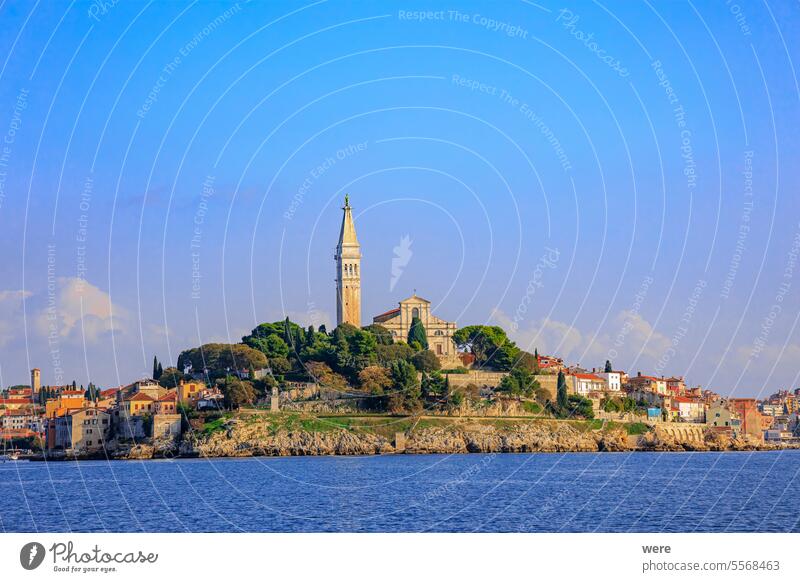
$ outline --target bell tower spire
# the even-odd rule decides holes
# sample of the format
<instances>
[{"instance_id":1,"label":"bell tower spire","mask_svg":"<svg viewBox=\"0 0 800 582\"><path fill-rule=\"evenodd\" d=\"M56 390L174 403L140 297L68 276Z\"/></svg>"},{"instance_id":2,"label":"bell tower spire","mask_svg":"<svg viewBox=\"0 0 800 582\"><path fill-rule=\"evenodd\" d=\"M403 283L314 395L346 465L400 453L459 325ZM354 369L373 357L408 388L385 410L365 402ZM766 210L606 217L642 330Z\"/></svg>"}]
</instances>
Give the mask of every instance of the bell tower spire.
<instances>
[{"instance_id":1,"label":"bell tower spire","mask_svg":"<svg viewBox=\"0 0 800 582\"><path fill-rule=\"evenodd\" d=\"M337 324L348 323L357 327L361 327L361 275L360 271L361 255L361 248L357 238L352 212L349 200L349 195L345 195L341 228L338 243L334 257L337 271L336 284L337 308Z\"/></svg>"}]
</instances>

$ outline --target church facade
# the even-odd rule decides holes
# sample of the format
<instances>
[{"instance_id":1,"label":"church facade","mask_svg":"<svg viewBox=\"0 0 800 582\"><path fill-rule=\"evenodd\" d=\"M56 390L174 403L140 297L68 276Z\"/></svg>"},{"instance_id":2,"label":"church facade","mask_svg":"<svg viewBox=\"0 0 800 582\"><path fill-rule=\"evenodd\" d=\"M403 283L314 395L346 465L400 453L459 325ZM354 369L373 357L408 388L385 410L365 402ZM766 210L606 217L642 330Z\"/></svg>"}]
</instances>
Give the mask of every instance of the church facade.
<instances>
[{"instance_id":1,"label":"church facade","mask_svg":"<svg viewBox=\"0 0 800 582\"><path fill-rule=\"evenodd\" d=\"M373 318L373 323L386 327L396 342L406 342L413 317L419 317L426 331L429 347L437 356L444 367L455 367L461 365L453 338L457 327L455 323L443 320L432 314L430 302L415 294L399 302L398 307ZM334 257L336 264L336 284L337 326L344 322L361 328L361 247L358 241L348 195L346 195L339 238Z\"/></svg>"},{"instance_id":2,"label":"church facade","mask_svg":"<svg viewBox=\"0 0 800 582\"><path fill-rule=\"evenodd\" d=\"M446 367L455 367L461 365L453 339L453 335L457 328L456 324L439 318L432 314L430 301L414 295L399 302L399 307L386 312L373 318L373 323L385 327L392 335L394 341L406 342L407 340L413 318L418 317L425 328L429 347L439 359L442 365Z\"/></svg>"}]
</instances>

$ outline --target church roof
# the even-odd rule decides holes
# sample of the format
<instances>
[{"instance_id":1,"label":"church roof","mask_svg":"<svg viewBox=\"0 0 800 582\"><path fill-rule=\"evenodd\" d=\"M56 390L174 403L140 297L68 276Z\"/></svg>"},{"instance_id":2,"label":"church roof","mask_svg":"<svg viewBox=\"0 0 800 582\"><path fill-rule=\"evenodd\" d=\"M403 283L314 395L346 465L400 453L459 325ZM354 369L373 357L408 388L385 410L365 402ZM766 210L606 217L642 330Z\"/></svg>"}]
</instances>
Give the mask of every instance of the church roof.
<instances>
[{"instance_id":1,"label":"church roof","mask_svg":"<svg viewBox=\"0 0 800 582\"><path fill-rule=\"evenodd\" d=\"M358 246L359 244L356 233L354 222L352 215L352 209L349 204L349 196L346 195L343 210L344 211L340 233L339 246Z\"/></svg>"},{"instance_id":2,"label":"church roof","mask_svg":"<svg viewBox=\"0 0 800 582\"><path fill-rule=\"evenodd\" d=\"M380 318L386 316L398 314L400 311L399 307L394 309L390 310L378 315L374 316L376 318Z\"/></svg>"}]
</instances>

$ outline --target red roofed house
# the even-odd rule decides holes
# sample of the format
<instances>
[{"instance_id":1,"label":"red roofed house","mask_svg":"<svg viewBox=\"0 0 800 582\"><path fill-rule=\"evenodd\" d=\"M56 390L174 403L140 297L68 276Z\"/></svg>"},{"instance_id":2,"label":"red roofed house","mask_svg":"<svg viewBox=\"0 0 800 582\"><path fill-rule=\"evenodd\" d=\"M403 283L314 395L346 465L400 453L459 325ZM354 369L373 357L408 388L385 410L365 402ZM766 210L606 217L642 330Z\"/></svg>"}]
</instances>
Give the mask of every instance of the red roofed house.
<instances>
[{"instance_id":1,"label":"red roofed house","mask_svg":"<svg viewBox=\"0 0 800 582\"><path fill-rule=\"evenodd\" d=\"M652 392L661 395L665 395L668 393L667 388L667 383L666 379L643 375L639 371L635 377L629 378L628 384L634 392L635 391Z\"/></svg>"},{"instance_id":2,"label":"red roofed house","mask_svg":"<svg viewBox=\"0 0 800 582\"><path fill-rule=\"evenodd\" d=\"M676 420L684 422L701 423L706 423L706 405L703 400L699 399L682 396L675 396L671 398L672 408Z\"/></svg>"},{"instance_id":3,"label":"red roofed house","mask_svg":"<svg viewBox=\"0 0 800 582\"><path fill-rule=\"evenodd\" d=\"M596 392L601 392L605 391L606 383L604 379L594 374L588 373L576 373L570 376L572 380L572 392L582 396L587 396L591 393Z\"/></svg>"}]
</instances>

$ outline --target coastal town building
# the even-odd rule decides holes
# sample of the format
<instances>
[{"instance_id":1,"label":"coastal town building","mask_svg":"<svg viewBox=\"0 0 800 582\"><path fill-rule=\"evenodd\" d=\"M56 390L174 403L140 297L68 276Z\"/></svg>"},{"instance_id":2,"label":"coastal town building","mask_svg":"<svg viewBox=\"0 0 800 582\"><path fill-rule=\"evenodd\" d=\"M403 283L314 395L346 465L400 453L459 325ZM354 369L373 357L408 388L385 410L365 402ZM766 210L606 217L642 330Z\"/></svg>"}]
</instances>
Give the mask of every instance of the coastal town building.
<instances>
[{"instance_id":1,"label":"coastal town building","mask_svg":"<svg viewBox=\"0 0 800 582\"><path fill-rule=\"evenodd\" d=\"M568 377L568 381L571 381L571 393L583 396L587 396L592 393L601 392L605 391L606 384L604 379L598 375L589 373L576 373Z\"/></svg>"},{"instance_id":2,"label":"coastal town building","mask_svg":"<svg viewBox=\"0 0 800 582\"><path fill-rule=\"evenodd\" d=\"M179 384L177 388L178 402L184 405L194 406L206 388L205 382L201 381L188 381L180 380Z\"/></svg>"},{"instance_id":3,"label":"coastal town building","mask_svg":"<svg viewBox=\"0 0 800 582\"><path fill-rule=\"evenodd\" d=\"M45 414L47 418L53 418L58 415L59 411L63 414L65 411L80 410L86 406L85 392L80 390L65 389L61 389L55 398L48 400L45 405Z\"/></svg>"},{"instance_id":4,"label":"coastal town building","mask_svg":"<svg viewBox=\"0 0 800 582\"><path fill-rule=\"evenodd\" d=\"M706 404L700 399L693 398L682 396L671 396L671 405L674 412L673 419L680 422L702 423L706 423Z\"/></svg>"},{"instance_id":5,"label":"coastal town building","mask_svg":"<svg viewBox=\"0 0 800 582\"><path fill-rule=\"evenodd\" d=\"M615 393L620 393L622 390L622 378L625 372L617 371L613 371L609 372L599 372L595 374L603 380L605 385L604 391L608 392Z\"/></svg>"},{"instance_id":6,"label":"coastal town building","mask_svg":"<svg viewBox=\"0 0 800 582\"><path fill-rule=\"evenodd\" d=\"M639 371L636 376L628 379L628 384L634 392L637 390L656 393L661 395L665 395L668 393L667 388L667 383L665 378L660 378L644 375L643 376Z\"/></svg>"},{"instance_id":7,"label":"coastal town building","mask_svg":"<svg viewBox=\"0 0 800 582\"><path fill-rule=\"evenodd\" d=\"M60 449L78 451L88 451L102 449L109 438L112 425L110 413L94 407L87 407L79 410L72 410L68 413L54 417L48 425L47 434L47 445L49 449Z\"/></svg>"},{"instance_id":8,"label":"coastal town building","mask_svg":"<svg viewBox=\"0 0 800 582\"><path fill-rule=\"evenodd\" d=\"M752 398L732 398L728 400L728 404L738 415L741 420L741 427L742 433L754 438L759 439L763 438L761 422L761 413L758 409L758 403L756 399Z\"/></svg>"},{"instance_id":9,"label":"coastal town building","mask_svg":"<svg viewBox=\"0 0 800 582\"><path fill-rule=\"evenodd\" d=\"M547 356L537 355L537 361L539 369L543 371L549 371L556 372L560 371L564 369L564 364L563 359L553 356Z\"/></svg>"},{"instance_id":10,"label":"coastal town building","mask_svg":"<svg viewBox=\"0 0 800 582\"><path fill-rule=\"evenodd\" d=\"M666 387L668 392L676 396L683 396L686 392L686 385L683 377L671 377L666 379Z\"/></svg>"}]
</instances>

